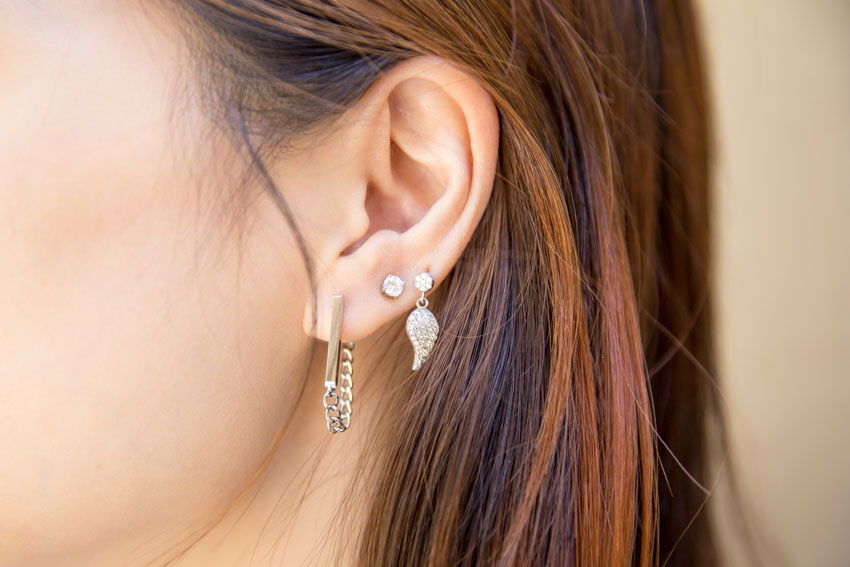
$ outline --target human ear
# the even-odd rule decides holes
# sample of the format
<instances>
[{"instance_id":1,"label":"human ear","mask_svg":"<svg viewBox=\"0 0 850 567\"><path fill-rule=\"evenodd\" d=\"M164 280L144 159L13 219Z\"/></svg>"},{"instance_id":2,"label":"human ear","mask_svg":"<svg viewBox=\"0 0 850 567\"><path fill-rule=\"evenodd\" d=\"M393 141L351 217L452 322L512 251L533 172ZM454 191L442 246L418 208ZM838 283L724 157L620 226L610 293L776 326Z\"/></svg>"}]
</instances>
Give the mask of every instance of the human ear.
<instances>
[{"instance_id":1,"label":"human ear","mask_svg":"<svg viewBox=\"0 0 850 567\"><path fill-rule=\"evenodd\" d=\"M493 190L499 143L499 118L493 99L475 79L450 63L432 56L418 56L395 65L373 83L364 95L337 123L337 129L320 141L322 156L341 156L335 166L324 168L323 179L315 184L330 188L323 214L336 221L324 236L318 235L316 250L317 317L314 331L311 301L306 304L303 321L305 332L327 341L332 294L342 294L345 298L342 340L360 340L411 309L419 293L413 286L414 277L425 270L431 273L437 287L457 261L479 223ZM398 275L406 284L400 297L395 300L381 294L381 284L388 274Z\"/></svg>"}]
</instances>

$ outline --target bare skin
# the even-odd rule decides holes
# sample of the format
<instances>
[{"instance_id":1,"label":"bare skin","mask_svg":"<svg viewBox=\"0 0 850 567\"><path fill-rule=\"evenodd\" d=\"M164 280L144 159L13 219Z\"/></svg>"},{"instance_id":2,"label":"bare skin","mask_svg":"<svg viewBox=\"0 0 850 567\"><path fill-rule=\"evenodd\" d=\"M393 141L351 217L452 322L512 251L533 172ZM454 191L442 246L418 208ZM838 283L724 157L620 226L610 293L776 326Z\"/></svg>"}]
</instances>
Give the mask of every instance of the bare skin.
<instances>
[{"instance_id":1,"label":"bare skin","mask_svg":"<svg viewBox=\"0 0 850 567\"><path fill-rule=\"evenodd\" d=\"M254 196L245 207L226 209L243 163L196 103L183 44L169 16L128 1L15 2L3 7L0 22L0 389L0 565L163 565L184 542L198 540L176 565L317 565L335 519L329 512L344 493L380 406L381 393L399 378L396 366L375 355L382 331L391 328L415 306L414 275L427 268L439 284L464 250L486 206L493 184L498 144L498 117L491 98L475 81L447 63L428 57L409 59L381 77L326 137L300 140L299 147L268 166L292 209L317 265L318 328L312 329L311 288L295 238L273 201L256 187L239 188ZM342 339L357 341L356 415L351 430L331 438L321 408L324 343L328 334L330 297L335 292L347 298ZM394 301L381 295L380 284L389 272L406 281L403 295ZM392 352L409 369L410 351Z\"/></svg>"}]
</instances>

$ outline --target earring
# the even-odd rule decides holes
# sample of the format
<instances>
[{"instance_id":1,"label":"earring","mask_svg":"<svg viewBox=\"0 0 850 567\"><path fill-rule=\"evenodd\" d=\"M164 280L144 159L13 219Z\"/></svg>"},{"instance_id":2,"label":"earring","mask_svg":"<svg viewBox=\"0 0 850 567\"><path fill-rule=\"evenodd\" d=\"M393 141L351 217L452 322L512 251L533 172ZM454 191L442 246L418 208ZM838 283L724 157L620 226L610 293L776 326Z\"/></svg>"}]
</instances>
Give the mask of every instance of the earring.
<instances>
[{"instance_id":1,"label":"earring","mask_svg":"<svg viewBox=\"0 0 850 567\"><path fill-rule=\"evenodd\" d=\"M404 282L400 277L390 274L384 279L382 286L382 293L387 296L394 299L399 297L403 290Z\"/></svg>"},{"instance_id":2,"label":"earring","mask_svg":"<svg viewBox=\"0 0 850 567\"><path fill-rule=\"evenodd\" d=\"M345 431L350 425L352 411L353 393L352 395L353 356L354 342L341 343L340 336L341 332L343 305L343 295L333 295L330 332L328 347L325 381L326 390L323 399L328 431L333 434Z\"/></svg>"},{"instance_id":3,"label":"earring","mask_svg":"<svg viewBox=\"0 0 850 567\"><path fill-rule=\"evenodd\" d=\"M421 292L421 296L416 303L416 308L410 314L406 323L406 331L414 349L414 359L412 370L418 370L432 351L439 332L439 325L433 313L428 310L429 300L424 296L433 286L433 278L428 272L424 272L415 277L414 285Z\"/></svg>"}]
</instances>

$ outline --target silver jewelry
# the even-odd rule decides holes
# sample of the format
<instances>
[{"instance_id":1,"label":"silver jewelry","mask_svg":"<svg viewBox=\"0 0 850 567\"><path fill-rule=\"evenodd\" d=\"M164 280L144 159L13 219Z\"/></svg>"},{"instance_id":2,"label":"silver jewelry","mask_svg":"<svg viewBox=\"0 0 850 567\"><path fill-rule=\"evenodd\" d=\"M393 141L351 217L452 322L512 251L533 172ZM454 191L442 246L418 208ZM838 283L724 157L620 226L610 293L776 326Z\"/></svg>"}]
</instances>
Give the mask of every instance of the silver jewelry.
<instances>
[{"instance_id":1,"label":"silver jewelry","mask_svg":"<svg viewBox=\"0 0 850 567\"><path fill-rule=\"evenodd\" d=\"M424 272L415 277L414 285L421 292L421 296L416 303L416 308L409 315L406 324L406 331L414 350L414 359L412 370L418 370L425 361L431 352L438 336L439 330L439 325L435 316L428 308L429 302L424 295L433 287L434 281L432 276L428 272Z\"/></svg>"},{"instance_id":2,"label":"silver jewelry","mask_svg":"<svg viewBox=\"0 0 850 567\"><path fill-rule=\"evenodd\" d=\"M404 282L400 277L390 274L384 280L382 286L382 293L391 298L397 298L401 295L404 286Z\"/></svg>"},{"instance_id":3,"label":"silver jewelry","mask_svg":"<svg viewBox=\"0 0 850 567\"><path fill-rule=\"evenodd\" d=\"M353 396L352 392L353 356L354 342L341 343L340 339L343 308L343 295L333 295L330 334L328 346L325 382L326 389L323 400L328 431L333 434L345 431L350 425L351 420Z\"/></svg>"}]
</instances>

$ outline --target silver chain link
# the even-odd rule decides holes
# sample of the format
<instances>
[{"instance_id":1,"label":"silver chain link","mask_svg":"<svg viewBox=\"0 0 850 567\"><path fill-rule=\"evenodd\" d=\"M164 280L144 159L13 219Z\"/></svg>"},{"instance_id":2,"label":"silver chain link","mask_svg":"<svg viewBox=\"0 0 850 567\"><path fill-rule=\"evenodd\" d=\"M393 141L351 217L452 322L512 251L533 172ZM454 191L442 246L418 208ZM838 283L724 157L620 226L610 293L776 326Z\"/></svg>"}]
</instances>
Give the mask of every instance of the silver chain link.
<instances>
[{"instance_id":1,"label":"silver chain link","mask_svg":"<svg viewBox=\"0 0 850 567\"><path fill-rule=\"evenodd\" d=\"M353 396L352 390L353 386L353 356L354 342L346 342L342 346L340 369L340 386L338 394L335 386L328 386L323 398L328 430L331 434L345 431L350 425L351 421Z\"/></svg>"}]
</instances>

